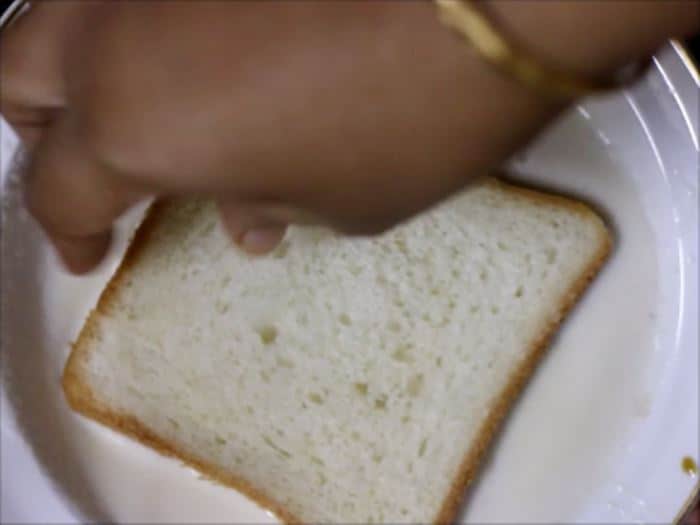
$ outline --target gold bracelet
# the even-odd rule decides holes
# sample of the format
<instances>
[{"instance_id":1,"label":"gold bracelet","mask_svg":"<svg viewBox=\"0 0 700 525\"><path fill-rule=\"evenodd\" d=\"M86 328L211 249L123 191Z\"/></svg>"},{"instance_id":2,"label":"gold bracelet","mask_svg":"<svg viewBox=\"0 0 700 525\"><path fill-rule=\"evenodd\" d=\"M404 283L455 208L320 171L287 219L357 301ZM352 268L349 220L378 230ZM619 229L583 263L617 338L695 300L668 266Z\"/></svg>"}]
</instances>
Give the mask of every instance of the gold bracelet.
<instances>
[{"instance_id":1,"label":"gold bracelet","mask_svg":"<svg viewBox=\"0 0 700 525\"><path fill-rule=\"evenodd\" d=\"M608 80L595 79L547 66L510 44L489 20L470 0L434 0L441 22L459 33L483 59L511 77L537 92L556 99L573 99L603 92L618 88L639 76L645 69L644 64L635 64L630 68L625 68Z\"/></svg>"}]
</instances>

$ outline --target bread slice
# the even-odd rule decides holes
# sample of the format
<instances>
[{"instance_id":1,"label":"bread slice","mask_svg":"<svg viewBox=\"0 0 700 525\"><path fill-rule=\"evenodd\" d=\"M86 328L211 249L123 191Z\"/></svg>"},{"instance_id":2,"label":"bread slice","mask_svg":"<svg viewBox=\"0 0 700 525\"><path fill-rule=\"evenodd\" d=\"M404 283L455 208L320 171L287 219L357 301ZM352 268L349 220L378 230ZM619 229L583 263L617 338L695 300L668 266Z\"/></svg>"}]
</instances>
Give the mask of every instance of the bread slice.
<instances>
[{"instance_id":1,"label":"bread slice","mask_svg":"<svg viewBox=\"0 0 700 525\"><path fill-rule=\"evenodd\" d=\"M426 214L378 238L341 238L321 229L292 229L283 244L267 257L253 258L232 247L220 224L214 205L202 202L182 202L157 205L141 227L121 267L105 291L77 341L64 372L63 385L69 404L76 410L183 461L220 482L240 490L288 522L325 523L447 523L454 519L463 495L496 428L534 368L550 336L604 260L612 243L603 222L583 204L486 180Z\"/></svg>"}]
</instances>

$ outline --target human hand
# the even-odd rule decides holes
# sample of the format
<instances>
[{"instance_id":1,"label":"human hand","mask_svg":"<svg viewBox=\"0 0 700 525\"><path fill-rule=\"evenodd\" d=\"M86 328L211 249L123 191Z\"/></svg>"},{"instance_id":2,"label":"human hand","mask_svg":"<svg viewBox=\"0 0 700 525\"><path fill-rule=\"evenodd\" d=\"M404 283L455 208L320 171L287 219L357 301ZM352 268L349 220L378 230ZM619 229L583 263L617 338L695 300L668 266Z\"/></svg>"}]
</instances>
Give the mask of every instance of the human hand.
<instances>
[{"instance_id":1,"label":"human hand","mask_svg":"<svg viewBox=\"0 0 700 525\"><path fill-rule=\"evenodd\" d=\"M326 224L346 233L376 233L422 210L463 187L471 177L496 166L536 134L565 104L550 104L487 66L438 22L429 2L164 2L65 1L38 3L2 35L2 111L31 151L26 178L26 202L71 271L86 272L102 258L109 244L112 221L133 204L149 196L202 195L216 199L232 237L252 253L266 252L280 240L287 223L310 222ZM571 38L552 46L554 36L568 23L582 26L564 1L533 4L542 18L534 20L529 11L497 3L487 5L535 49L549 49L549 59L588 73L602 73L630 59L667 33L645 31L645 44L618 37ZM627 13L630 2L608 3ZM547 17L558 20L557 31L548 28Z\"/></svg>"}]
</instances>

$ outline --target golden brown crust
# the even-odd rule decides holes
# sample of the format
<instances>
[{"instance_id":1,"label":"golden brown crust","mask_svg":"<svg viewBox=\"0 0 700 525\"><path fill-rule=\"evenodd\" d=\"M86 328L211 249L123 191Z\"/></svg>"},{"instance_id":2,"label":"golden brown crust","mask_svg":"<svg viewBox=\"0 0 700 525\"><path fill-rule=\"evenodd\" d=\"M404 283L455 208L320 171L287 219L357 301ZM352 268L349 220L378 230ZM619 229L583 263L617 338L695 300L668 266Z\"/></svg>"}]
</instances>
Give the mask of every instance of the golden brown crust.
<instances>
[{"instance_id":1,"label":"golden brown crust","mask_svg":"<svg viewBox=\"0 0 700 525\"><path fill-rule=\"evenodd\" d=\"M72 350L63 371L62 386L69 403L75 409L74 403L97 403L96 399L82 383L81 376L82 370L82 358L87 354L87 343L95 338L96 328L96 314L105 314L113 296L127 270L134 265L159 223L159 219L163 216L167 204L163 202L157 202L150 207L145 218L135 232L121 263L103 291L100 295L95 308L90 313L77 339L72 346Z\"/></svg>"},{"instance_id":2,"label":"golden brown crust","mask_svg":"<svg viewBox=\"0 0 700 525\"><path fill-rule=\"evenodd\" d=\"M242 478L233 476L216 466L203 461L181 450L173 444L166 441L151 431L135 417L117 412L101 403L86 383L82 381L79 374L75 375L73 370L67 368L64 374L63 387L68 401L72 409L86 416L133 438L166 456L177 458L185 464L196 469L206 477L226 486L233 488L244 494L263 508L272 512L285 523L296 524L302 522L289 513L284 507Z\"/></svg>"},{"instance_id":3,"label":"golden brown crust","mask_svg":"<svg viewBox=\"0 0 700 525\"><path fill-rule=\"evenodd\" d=\"M123 283L127 271L138 262L141 253L147 245L166 213L170 204L166 202L159 202L151 206L146 217L135 233L121 264L100 296L96 307L90 314L73 347L62 376L62 387L67 400L72 409L113 429L127 435L167 456L176 458L199 471L203 475L223 485L236 489L267 510L272 512L285 523L294 524L302 523L279 503L245 480L230 474L217 467L199 459L163 439L150 430L136 418L127 414L121 414L102 403L83 378L84 371L83 364L86 358L90 342L97 337L97 315L107 315L112 298Z\"/></svg>"},{"instance_id":4,"label":"golden brown crust","mask_svg":"<svg viewBox=\"0 0 700 525\"><path fill-rule=\"evenodd\" d=\"M89 342L96 337L97 314L105 315L109 309L110 302L121 285L127 270L137 263L140 255L155 231L167 209L168 204L158 203L153 206L137 231L121 265L101 295L95 309L90 314L73 348L63 373L62 386L68 402L72 409L107 426L132 437L166 456L171 456L198 470L205 476L239 491L286 523L293 524L303 523L272 497L242 478L235 476L184 451L155 434L133 416L119 413L102 403L83 379L83 362L87 355ZM492 181L508 191L547 205L562 206L596 222L601 239L599 250L593 256L580 278L576 280L563 298L557 315L543 331L541 336L531 344L531 349L498 397L487 419L482 426L474 443L462 461L434 523L439 524L451 523L459 511L465 490L475 476L483 456L509 410L527 383L558 327L604 263L612 247L611 237L602 220L587 206L574 200L529 189L498 181Z\"/></svg>"},{"instance_id":5,"label":"golden brown crust","mask_svg":"<svg viewBox=\"0 0 700 525\"><path fill-rule=\"evenodd\" d=\"M96 313L103 313L115 291L124 274L135 262L150 238L164 212L165 203L160 202L152 205L146 212L146 216L135 232L121 263L103 291L100 295L95 308L90 313L77 339L72 345L72 349L64 369L62 380L62 386L69 402L73 407L71 395L80 393L74 390L80 386L81 359L87 351L87 343L95 337ZM94 400L92 396L84 399Z\"/></svg>"},{"instance_id":6,"label":"golden brown crust","mask_svg":"<svg viewBox=\"0 0 700 525\"><path fill-rule=\"evenodd\" d=\"M549 205L553 204L563 206L580 213L590 219L594 219L598 227L601 242L598 251L594 254L579 278L574 282L567 293L562 299L557 315L531 345L530 350L498 396L486 420L477 434L477 438L465 457L438 514L433 523L442 525L452 523L459 511L465 490L474 478L491 441L492 441L513 404L520 395L548 347L550 341L569 312L574 306L607 259L612 249L611 235L595 212L583 203L559 196L547 194L501 182L496 182L508 190Z\"/></svg>"}]
</instances>

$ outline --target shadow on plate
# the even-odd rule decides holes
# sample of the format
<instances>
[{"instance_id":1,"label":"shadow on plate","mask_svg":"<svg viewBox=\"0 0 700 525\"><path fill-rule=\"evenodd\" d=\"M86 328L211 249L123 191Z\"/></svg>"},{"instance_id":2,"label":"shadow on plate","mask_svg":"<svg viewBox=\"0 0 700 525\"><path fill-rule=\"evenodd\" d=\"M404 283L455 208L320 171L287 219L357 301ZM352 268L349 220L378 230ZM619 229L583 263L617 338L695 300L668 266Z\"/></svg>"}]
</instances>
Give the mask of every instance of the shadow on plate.
<instances>
[{"instance_id":1,"label":"shadow on plate","mask_svg":"<svg viewBox=\"0 0 700 525\"><path fill-rule=\"evenodd\" d=\"M21 432L44 471L72 504L77 515L102 522L111 520L92 490L90 481L74 459L80 453L67 428L66 405L60 383L60 376L54 364L56 353L64 350L53 346L46 334L42 284L45 255L38 229L22 206L17 181L12 179L4 188L2 203L3 218L1 243L2 268L1 281L2 385L7 394Z\"/></svg>"}]
</instances>

